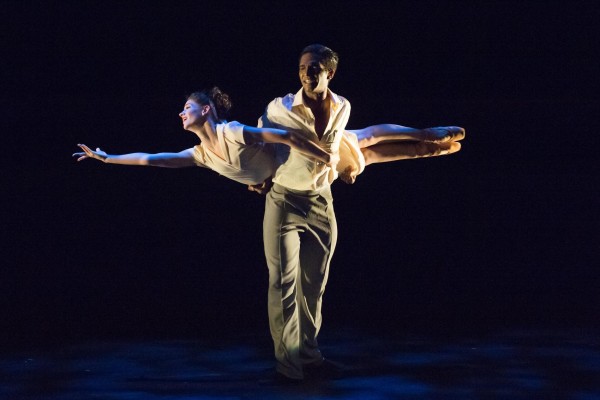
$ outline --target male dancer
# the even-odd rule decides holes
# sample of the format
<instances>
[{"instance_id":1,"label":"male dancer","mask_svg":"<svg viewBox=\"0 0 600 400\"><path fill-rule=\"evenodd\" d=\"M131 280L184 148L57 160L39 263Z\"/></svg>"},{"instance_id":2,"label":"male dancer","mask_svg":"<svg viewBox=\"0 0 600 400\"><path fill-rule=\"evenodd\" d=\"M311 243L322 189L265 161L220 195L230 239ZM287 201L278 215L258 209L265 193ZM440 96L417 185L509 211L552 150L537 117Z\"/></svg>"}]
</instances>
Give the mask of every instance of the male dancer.
<instances>
[{"instance_id":1,"label":"male dancer","mask_svg":"<svg viewBox=\"0 0 600 400\"><path fill-rule=\"evenodd\" d=\"M270 329L275 349L277 377L282 380L299 381L309 374L327 375L336 370L335 365L324 358L319 349L317 339L322 320L321 311L322 299L337 238L337 228L330 187L337 174L336 169L294 150L290 151L278 145L277 150L278 167L273 177L273 186L267 195L263 227L265 253L269 271L268 306ZM336 71L339 55L323 45L314 44L307 47L301 53L299 63L299 76L302 87L297 93L274 99L267 107L265 113L259 120L259 126L299 129L329 152L336 153L339 149L341 138L350 114L350 102L329 90L329 84Z\"/></svg>"}]
</instances>

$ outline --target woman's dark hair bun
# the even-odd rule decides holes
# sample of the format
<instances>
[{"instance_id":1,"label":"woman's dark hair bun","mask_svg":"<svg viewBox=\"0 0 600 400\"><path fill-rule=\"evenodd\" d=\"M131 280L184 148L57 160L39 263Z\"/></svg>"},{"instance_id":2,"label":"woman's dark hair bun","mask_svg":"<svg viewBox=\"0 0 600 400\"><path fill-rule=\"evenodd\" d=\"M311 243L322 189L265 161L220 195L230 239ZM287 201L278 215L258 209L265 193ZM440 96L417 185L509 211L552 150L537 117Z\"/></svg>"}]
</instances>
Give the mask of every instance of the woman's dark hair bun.
<instances>
[{"instance_id":1,"label":"woman's dark hair bun","mask_svg":"<svg viewBox=\"0 0 600 400\"><path fill-rule=\"evenodd\" d=\"M220 118L225 118L225 115L228 115L230 110L232 107L232 103L229 95L223 92L216 86L210 90L210 97L214 104L217 109L217 112Z\"/></svg>"},{"instance_id":2,"label":"woman's dark hair bun","mask_svg":"<svg viewBox=\"0 0 600 400\"><path fill-rule=\"evenodd\" d=\"M217 114L219 119L223 120L227 119L229 112L233 105L229 95L223 92L216 86L208 90L203 90L199 92L194 92L187 97L199 104L204 105L214 105Z\"/></svg>"}]
</instances>

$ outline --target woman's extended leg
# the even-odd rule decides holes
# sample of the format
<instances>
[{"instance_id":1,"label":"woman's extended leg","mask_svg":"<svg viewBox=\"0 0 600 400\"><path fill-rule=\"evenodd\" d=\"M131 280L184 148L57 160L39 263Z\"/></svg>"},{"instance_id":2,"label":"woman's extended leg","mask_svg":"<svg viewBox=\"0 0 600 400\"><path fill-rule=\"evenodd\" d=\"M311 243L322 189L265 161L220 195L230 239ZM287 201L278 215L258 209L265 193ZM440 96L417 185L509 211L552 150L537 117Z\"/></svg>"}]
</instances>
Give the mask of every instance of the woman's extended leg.
<instances>
[{"instance_id":1,"label":"woman's extended leg","mask_svg":"<svg viewBox=\"0 0 600 400\"><path fill-rule=\"evenodd\" d=\"M385 142L368 147L360 149L365 161L365 165L402 160L429 157L452 154L460 150L462 145L458 142L451 142L439 143L407 141ZM339 172L339 178L346 183L351 184L355 182L357 176L360 172L356 166L350 165Z\"/></svg>"},{"instance_id":2,"label":"woman's extended leg","mask_svg":"<svg viewBox=\"0 0 600 400\"><path fill-rule=\"evenodd\" d=\"M395 141L393 142L385 142L360 149L364 156L366 165L377 163L387 162L401 160L437 156L451 154L461 150L461 144L457 142L452 142L436 143L420 141L416 142L404 141L401 142Z\"/></svg>"},{"instance_id":3,"label":"woman's extended leg","mask_svg":"<svg viewBox=\"0 0 600 400\"><path fill-rule=\"evenodd\" d=\"M347 130L357 136L360 148L364 148L372 146L381 142L398 141L420 141L436 143L444 143L461 140L465 137L465 132L463 128L454 126L418 129L392 124L379 124L356 130Z\"/></svg>"}]
</instances>

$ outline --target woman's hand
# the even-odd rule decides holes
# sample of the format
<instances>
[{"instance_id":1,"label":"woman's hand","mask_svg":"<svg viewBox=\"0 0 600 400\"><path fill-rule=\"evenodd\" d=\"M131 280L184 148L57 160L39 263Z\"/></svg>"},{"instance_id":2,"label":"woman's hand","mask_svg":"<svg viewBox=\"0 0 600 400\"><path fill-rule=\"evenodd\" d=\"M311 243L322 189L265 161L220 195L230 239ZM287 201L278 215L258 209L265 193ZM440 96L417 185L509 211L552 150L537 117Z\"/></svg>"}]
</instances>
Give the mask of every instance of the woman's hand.
<instances>
[{"instance_id":1,"label":"woman's hand","mask_svg":"<svg viewBox=\"0 0 600 400\"><path fill-rule=\"evenodd\" d=\"M104 162L108 156L106 152L103 151L99 148L96 149L96 151L92 151L89 147L84 144L77 144L84 152L73 153L73 157L78 157L77 162L81 161L88 158L92 158Z\"/></svg>"}]
</instances>

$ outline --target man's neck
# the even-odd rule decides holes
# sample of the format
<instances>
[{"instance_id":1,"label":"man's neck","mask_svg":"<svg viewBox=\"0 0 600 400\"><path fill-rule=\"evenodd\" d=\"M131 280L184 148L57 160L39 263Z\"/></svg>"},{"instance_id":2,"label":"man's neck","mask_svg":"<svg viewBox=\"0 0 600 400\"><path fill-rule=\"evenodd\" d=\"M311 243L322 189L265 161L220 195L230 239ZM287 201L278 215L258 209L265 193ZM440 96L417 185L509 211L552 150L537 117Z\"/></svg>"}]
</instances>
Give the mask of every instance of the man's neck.
<instances>
[{"instance_id":1,"label":"man's neck","mask_svg":"<svg viewBox=\"0 0 600 400\"><path fill-rule=\"evenodd\" d=\"M328 124L330 116L330 104L329 91L327 90L321 93L308 93L303 90L303 99L306 105L312 112L315 119L315 131L319 139L321 139Z\"/></svg>"},{"instance_id":2,"label":"man's neck","mask_svg":"<svg viewBox=\"0 0 600 400\"><path fill-rule=\"evenodd\" d=\"M327 100L329 96L329 92L330 91L326 90L322 92L307 92L304 90L302 92L303 94L303 98L305 102L308 106L312 108L312 106L318 106L322 104Z\"/></svg>"}]
</instances>

